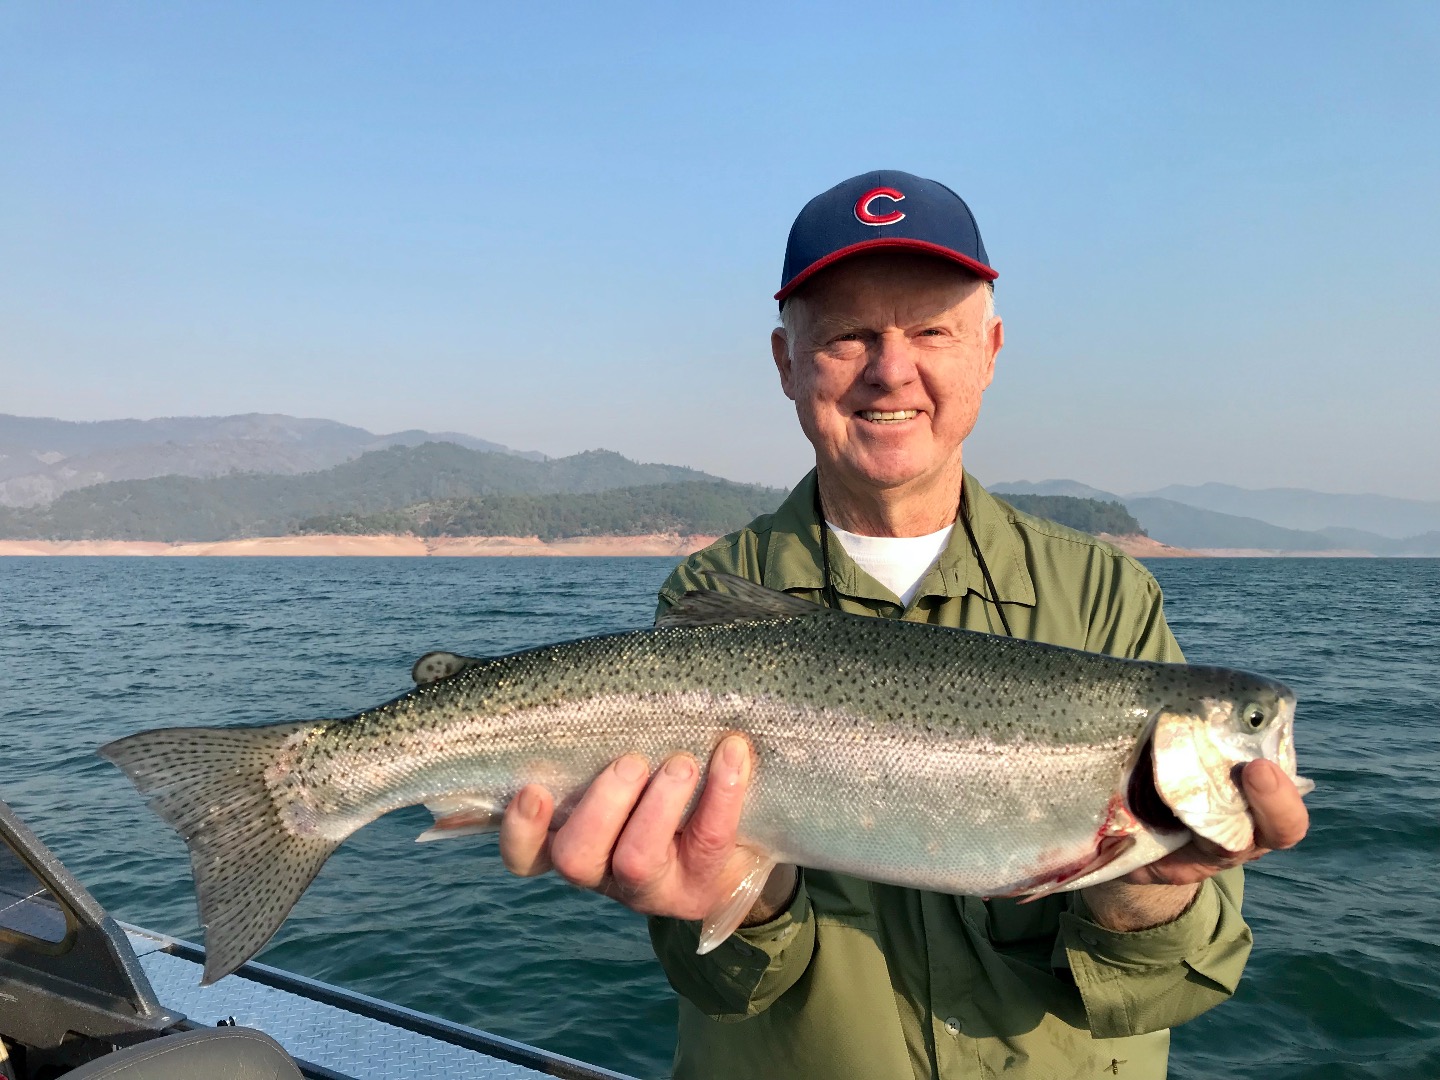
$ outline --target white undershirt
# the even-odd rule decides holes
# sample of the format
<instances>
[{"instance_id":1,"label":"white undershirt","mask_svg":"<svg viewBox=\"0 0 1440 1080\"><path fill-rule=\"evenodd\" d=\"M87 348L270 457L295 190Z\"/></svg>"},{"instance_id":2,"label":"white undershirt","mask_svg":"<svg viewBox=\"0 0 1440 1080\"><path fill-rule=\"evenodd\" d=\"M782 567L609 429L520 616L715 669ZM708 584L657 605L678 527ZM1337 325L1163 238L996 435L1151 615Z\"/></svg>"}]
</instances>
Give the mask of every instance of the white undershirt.
<instances>
[{"instance_id":1,"label":"white undershirt","mask_svg":"<svg viewBox=\"0 0 1440 1080\"><path fill-rule=\"evenodd\" d=\"M907 607L918 591L921 581L936 564L949 539L953 525L927 535L916 537L875 537L858 535L829 525L830 530L853 561L872 577L891 590Z\"/></svg>"}]
</instances>

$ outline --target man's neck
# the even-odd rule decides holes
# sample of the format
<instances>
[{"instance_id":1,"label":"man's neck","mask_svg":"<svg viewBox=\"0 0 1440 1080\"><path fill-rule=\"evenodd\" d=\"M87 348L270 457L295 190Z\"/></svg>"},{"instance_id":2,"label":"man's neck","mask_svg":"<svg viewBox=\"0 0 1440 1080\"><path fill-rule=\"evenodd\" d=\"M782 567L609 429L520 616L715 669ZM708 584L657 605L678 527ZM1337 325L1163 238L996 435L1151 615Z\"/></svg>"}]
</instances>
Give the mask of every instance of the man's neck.
<instances>
[{"instance_id":1,"label":"man's neck","mask_svg":"<svg viewBox=\"0 0 1440 1080\"><path fill-rule=\"evenodd\" d=\"M964 473L957 457L951 469L921 485L889 489L870 489L860 493L832 481L822 468L817 473L821 501L826 521L848 532L872 537L916 537L934 533L956 522Z\"/></svg>"}]
</instances>

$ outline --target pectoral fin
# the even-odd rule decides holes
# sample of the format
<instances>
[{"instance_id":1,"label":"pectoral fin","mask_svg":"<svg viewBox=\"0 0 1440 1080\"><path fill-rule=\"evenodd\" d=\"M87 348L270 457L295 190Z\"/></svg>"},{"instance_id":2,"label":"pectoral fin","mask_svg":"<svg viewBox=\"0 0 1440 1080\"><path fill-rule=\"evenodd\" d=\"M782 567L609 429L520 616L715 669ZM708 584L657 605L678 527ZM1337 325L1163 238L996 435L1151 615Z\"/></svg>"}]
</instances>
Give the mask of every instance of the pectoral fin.
<instances>
[{"instance_id":1,"label":"pectoral fin","mask_svg":"<svg viewBox=\"0 0 1440 1080\"><path fill-rule=\"evenodd\" d=\"M753 861L752 867L728 899L704 918L696 954L704 955L714 950L733 934L758 900L777 862L772 856L752 851Z\"/></svg>"}]
</instances>

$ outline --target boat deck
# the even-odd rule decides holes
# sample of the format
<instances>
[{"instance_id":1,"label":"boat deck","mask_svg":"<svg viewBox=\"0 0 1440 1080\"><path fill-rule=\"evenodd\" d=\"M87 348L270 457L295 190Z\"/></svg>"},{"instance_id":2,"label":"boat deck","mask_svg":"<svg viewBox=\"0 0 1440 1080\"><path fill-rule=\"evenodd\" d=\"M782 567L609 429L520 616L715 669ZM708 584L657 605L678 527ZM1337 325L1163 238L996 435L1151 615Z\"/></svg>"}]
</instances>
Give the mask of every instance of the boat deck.
<instances>
[{"instance_id":1,"label":"boat deck","mask_svg":"<svg viewBox=\"0 0 1440 1080\"><path fill-rule=\"evenodd\" d=\"M232 1022L264 1031L281 1044L308 1076L325 1080L538 1080L561 1076L575 1080L631 1080L623 1075L273 968L251 962L211 986L199 986L204 954L198 946L128 925L125 932L158 998L166 1007L184 1013L197 1027Z\"/></svg>"}]
</instances>

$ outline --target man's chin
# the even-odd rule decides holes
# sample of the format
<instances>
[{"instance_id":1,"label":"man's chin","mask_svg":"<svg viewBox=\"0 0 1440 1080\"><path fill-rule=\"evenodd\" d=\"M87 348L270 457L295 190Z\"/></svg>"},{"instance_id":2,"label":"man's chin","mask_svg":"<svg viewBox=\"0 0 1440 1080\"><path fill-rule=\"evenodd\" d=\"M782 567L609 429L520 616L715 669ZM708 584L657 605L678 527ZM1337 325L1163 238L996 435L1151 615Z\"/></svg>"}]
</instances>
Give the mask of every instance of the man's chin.
<instances>
[{"instance_id":1,"label":"man's chin","mask_svg":"<svg viewBox=\"0 0 1440 1080\"><path fill-rule=\"evenodd\" d=\"M881 458L852 462L838 463L838 471L845 476L853 488L883 490L902 488L922 480L930 473L936 471L933 462L920 463L905 459L898 460Z\"/></svg>"}]
</instances>

